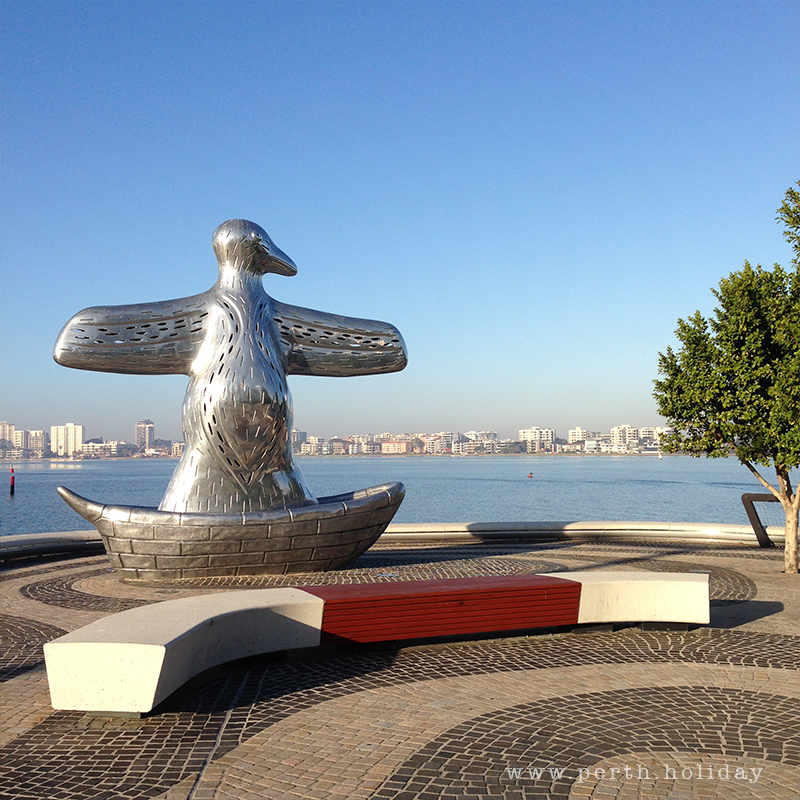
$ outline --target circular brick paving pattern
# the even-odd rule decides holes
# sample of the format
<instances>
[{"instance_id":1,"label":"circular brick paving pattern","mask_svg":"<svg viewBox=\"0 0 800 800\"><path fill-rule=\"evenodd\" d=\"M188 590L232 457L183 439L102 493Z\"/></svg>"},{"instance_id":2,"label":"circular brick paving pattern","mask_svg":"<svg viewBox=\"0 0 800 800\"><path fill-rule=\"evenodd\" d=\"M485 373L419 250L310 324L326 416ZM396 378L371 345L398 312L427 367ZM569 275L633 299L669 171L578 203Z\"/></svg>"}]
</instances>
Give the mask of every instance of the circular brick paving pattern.
<instances>
[{"instance_id":1,"label":"circular brick paving pattern","mask_svg":"<svg viewBox=\"0 0 800 800\"><path fill-rule=\"evenodd\" d=\"M74 609L115 613L144 605L150 601L140 599L109 597L83 592L73 587L76 582L85 578L97 575L109 575L115 577L113 567L84 571L64 576L55 576L20 587L19 591L22 596L45 604Z\"/></svg>"},{"instance_id":2,"label":"circular brick paving pattern","mask_svg":"<svg viewBox=\"0 0 800 800\"><path fill-rule=\"evenodd\" d=\"M474 576L548 573L570 571L573 559L657 572L700 572L709 574L710 596L715 605L754 599L757 591L755 583L740 573L728 568L661 559L634 550L632 555L610 559L594 555L551 551L545 560L534 550L520 548L515 555L500 546L488 548L469 545L471 558L464 558L463 547L456 546L374 551L363 555L349 568L326 573L186 579L165 584L136 582L136 587L199 589L260 588L333 584L355 584L455 578ZM148 599L103 596L75 588L75 583L92 576L108 576L109 581L118 582L113 568L102 568L63 576L57 574L21 587L22 596L47 604L83 610L116 612L146 604Z\"/></svg>"},{"instance_id":3,"label":"circular brick paving pattern","mask_svg":"<svg viewBox=\"0 0 800 800\"><path fill-rule=\"evenodd\" d=\"M64 634L64 630L48 624L1 614L0 619L0 682L6 681L43 663L42 644Z\"/></svg>"},{"instance_id":4,"label":"circular brick paving pattern","mask_svg":"<svg viewBox=\"0 0 800 800\"><path fill-rule=\"evenodd\" d=\"M582 769L595 768L597 760L645 749L675 752L739 756L793 766L800 765L800 726L794 698L712 687L693 686L685 687L659 687L577 695L521 705L486 714L456 726L429 743L405 763L373 794L377 798L437 798L459 794L479 798L502 798L567 797Z\"/></svg>"},{"instance_id":5,"label":"circular brick paving pattern","mask_svg":"<svg viewBox=\"0 0 800 800\"><path fill-rule=\"evenodd\" d=\"M670 572L691 571L708 573L712 605L722 605L755 598L756 586L749 578L731 569L656 558L662 551L651 549L614 547L614 559L574 551L587 549L583 546L567 546L548 551L548 559L541 558L538 550L522 545L450 545L421 547L381 548L364 554L350 568L327 573L186 580L169 584L171 594L179 595L180 589L203 589L263 588L285 586L308 586L332 583L368 583L451 578L481 575L548 573L568 571L575 559L624 567ZM64 563L33 570L29 574L44 574L49 576L20 587L19 592L25 598L69 609L115 613L164 599L165 584L153 584L150 591L160 595L146 598L110 596L102 594L102 583L95 593L76 588L75 584L92 577L119 584L117 573L100 559L87 559L84 563L98 565L90 569L63 575ZM43 663L41 644L63 634L60 629L39 623L20 623L30 625L31 635L25 647L0 645L0 674L9 677Z\"/></svg>"},{"instance_id":6,"label":"circular brick paving pattern","mask_svg":"<svg viewBox=\"0 0 800 800\"><path fill-rule=\"evenodd\" d=\"M78 713L57 712L2 750L5 775L0 781L0 796L14 798L149 798L191 775L211 756L218 758L270 726L319 703L348 694L450 676L464 676L577 665L620 664L632 662L698 662L797 669L800 665L800 638L707 629L684 633L650 633L632 630L609 633L544 636L429 645L399 650L390 647L356 648L305 661L284 662L267 657L224 668L213 674L197 678L166 701L154 716L143 719L101 719ZM647 717L668 718L674 703L689 702L690 695L657 694L624 707L622 692L616 706L631 716L625 723L632 732L647 707ZM733 696L698 696L707 717L716 701L727 707ZM590 744L595 728L585 728L582 740L576 727L576 746L599 757ZM623 724L624 713L607 714L612 705L586 700L599 714ZM794 722L781 716L783 730L773 733L779 739L794 735ZM772 719L785 710L778 699L762 709ZM562 699L562 718L573 719L572 697ZM795 699L788 711L797 718ZM745 691L740 702L753 702ZM770 737L760 734L762 743Z\"/></svg>"},{"instance_id":7,"label":"circular brick paving pattern","mask_svg":"<svg viewBox=\"0 0 800 800\"><path fill-rule=\"evenodd\" d=\"M184 784L189 787L204 769L240 752L238 748L275 725L290 724L294 715L338 698L447 677L463 682L510 671L555 670L571 666L609 671L602 665L686 663L771 668L787 671L800 669L800 637L771 633L703 628L684 633L646 632L630 628L612 633L566 634L434 644L399 649L388 645L319 652L319 656L295 661L264 657L229 665L195 679L165 702L153 716L143 719L106 719L58 711L25 731L0 751L5 770L0 782L0 796L18 800L150 798ZM492 712L464 722L465 731L478 720L485 721L485 739L466 736L478 765L481 758L515 756L525 742L519 739L507 755L492 748L490 740L501 724L512 734L516 715L521 709L527 726L554 722L556 716L536 718L533 707L557 709L571 732L571 744L596 765L618 766L621 755L659 761L659 742L670 741L672 763L679 764L684 756L700 755L704 764L724 753L729 762L764 770L756 792L749 794L749 787L718 782L660 784L656 790L635 782L586 781L566 787L575 799L699 797L708 800L791 797L797 782L787 785L787 776L798 768L784 758L784 746L800 753L795 723L790 720L780 729L763 722L785 712L786 697L741 689L723 689L695 681L700 698L696 716L682 718L676 734L667 727L683 687L655 686L630 692L586 692ZM735 556L779 563L781 551L746 551L742 548L625 542L617 544L382 544L369 551L347 570L321 575L182 582L168 590L172 592L340 582L347 583L594 569L596 563L621 568L708 572L713 597L725 604L755 598L755 583L737 571L704 563L704 556ZM22 582L21 597L71 609L113 612L162 599L166 584L124 586L101 559L84 558L4 575ZM41 662L41 644L64 633L51 625L10 617L0 622L6 632L8 661L0 664L21 671ZM430 794L405 793L411 781L435 779L408 758L381 787L393 797L448 797L431 784ZM491 797L566 797L561 783L537 794L513 780ZM426 743L430 733L419 740L417 758L452 734L458 726ZM596 752L595 731L608 733L606 751ZM751 716L730 716L733 701L741 702ZM745 747L738 756L733 743L761 746L761 756ZM769 744L780 743L781 757L767 756ZM621 751L616 728L631 734ZM636 723L645 724L641 742L636 739ZM677 735L684 750L676 751L673 739ZM437 733L455 721L445 718ZM714 751L712 729L720 746Z\"/></svg>"}]
</instances>

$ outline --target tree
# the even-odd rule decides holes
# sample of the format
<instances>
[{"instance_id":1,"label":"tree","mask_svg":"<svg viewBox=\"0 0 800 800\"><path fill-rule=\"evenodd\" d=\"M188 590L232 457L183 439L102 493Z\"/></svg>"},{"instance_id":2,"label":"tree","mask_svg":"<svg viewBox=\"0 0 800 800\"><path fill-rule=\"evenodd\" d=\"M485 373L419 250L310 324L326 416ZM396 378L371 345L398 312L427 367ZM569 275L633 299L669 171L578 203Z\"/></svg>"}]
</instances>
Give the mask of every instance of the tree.
<instances>
[{"instance_id":1,"label":"tree","mask_svg":"<svg viewBox=\"0 0 800 800\"><path fill-rule=\"evenodd\" d=\"M658 356L661 380L656 380L654 393L660 413L674 430L662 443L667 452L681 451L693 456L726 457L732 453L781 504L785 514L785 572L798 573L798 511L800 507L800 492L792 484L791 469L800 466L800 192L790 187L776 217L786 228L784 235L794 249L793 269L783 270L777 263L771 271L745 262L743 269L721 280L717 290L711 290L720 303L708 320L698 311L687 320L679 319L676 334L681 346L676 352L670 347ZM773 467L777 486L773 486L760 472L757 467Z\"/></svg>"}]
</instances>

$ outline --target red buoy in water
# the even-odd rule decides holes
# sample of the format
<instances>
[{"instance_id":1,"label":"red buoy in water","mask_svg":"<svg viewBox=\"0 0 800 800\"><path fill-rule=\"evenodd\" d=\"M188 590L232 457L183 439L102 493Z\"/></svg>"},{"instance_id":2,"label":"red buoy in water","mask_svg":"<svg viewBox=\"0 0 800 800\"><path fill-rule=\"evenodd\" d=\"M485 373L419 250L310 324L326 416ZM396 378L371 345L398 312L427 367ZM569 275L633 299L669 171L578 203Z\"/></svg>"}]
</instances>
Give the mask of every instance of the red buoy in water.
<instances>
[{"instance_id":1,"label":"red buoy in water","mask_svg":"<svg viewBox=\"0 0 800 800\"><path fill-rule=\"evenodd\" d=\"M12 466L10 469L10 496L14 496L15 492L15 481L14 470Z\"/></svg>"}]
</instances>

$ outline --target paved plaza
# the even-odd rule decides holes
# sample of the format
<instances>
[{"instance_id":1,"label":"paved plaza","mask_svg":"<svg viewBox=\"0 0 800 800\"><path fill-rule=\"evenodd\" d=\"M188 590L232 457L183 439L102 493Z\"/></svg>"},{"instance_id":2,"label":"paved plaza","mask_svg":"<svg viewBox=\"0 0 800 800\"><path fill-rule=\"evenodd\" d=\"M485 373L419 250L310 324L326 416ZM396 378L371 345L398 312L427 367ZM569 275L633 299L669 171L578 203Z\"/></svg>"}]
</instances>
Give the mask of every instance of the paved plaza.
<instances>
[{"instance_id":1,"label":"paved plaza","mask_svg":"<svg viewBox=\"0 0 800 800\"><path fill-rule=\"evenodd\" d=\"M185 580L179 586L122 584L104 556L54 557L7 563L0 572L1 671L0 798L218 800L254 798L379 798L383 800L450 798L700 799L797 798L800 776L800 578L782 574L783 552L742 546L663 543L454 544L380 542L348 569L328 574ZM570 571L594 569L705 572L711 577L711 625L682 632L621 627L615 630L559 631L529 636L348 647L247 659L201 674L145 718L112 718L51 710L42 653L43 643L107 615L146 603L236 589Z\"/></svg>"}]
</instances>

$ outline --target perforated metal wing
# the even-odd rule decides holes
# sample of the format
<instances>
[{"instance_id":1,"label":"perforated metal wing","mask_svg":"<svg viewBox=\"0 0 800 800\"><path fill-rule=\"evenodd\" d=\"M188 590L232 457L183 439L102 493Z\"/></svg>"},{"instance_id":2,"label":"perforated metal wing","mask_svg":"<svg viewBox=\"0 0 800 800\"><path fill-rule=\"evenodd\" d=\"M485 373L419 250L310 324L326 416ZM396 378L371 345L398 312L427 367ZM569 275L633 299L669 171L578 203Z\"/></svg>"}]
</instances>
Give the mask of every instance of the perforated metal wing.
<instances>
[{"instance_id":1,"label":"perforated metal wing","mask_svg":"<svg viewBox=\"0 0 800 800\"><path fill-rule=\"evenodd\" d=\"M278 329L288 374L344 377L349 376L386 373L402 370L406 365L407 359L404 341L397 327L385 322L342 316L286 304L273 300L273 318Z\"/></svg>"},{"instance_id":2,"label":"perforated metal wing","mask_svg":"<svg viewBox=\"0 0 800 800\"><path fill-rule=\"evenodd\" d=\"M61 331L54 349L54 358L60 365L87 370L134 374L187 374L205 336L205 323L209 313L208 292L197 295L163 302L87 308L75 315Z\"/></svg>"}]
</instances>

